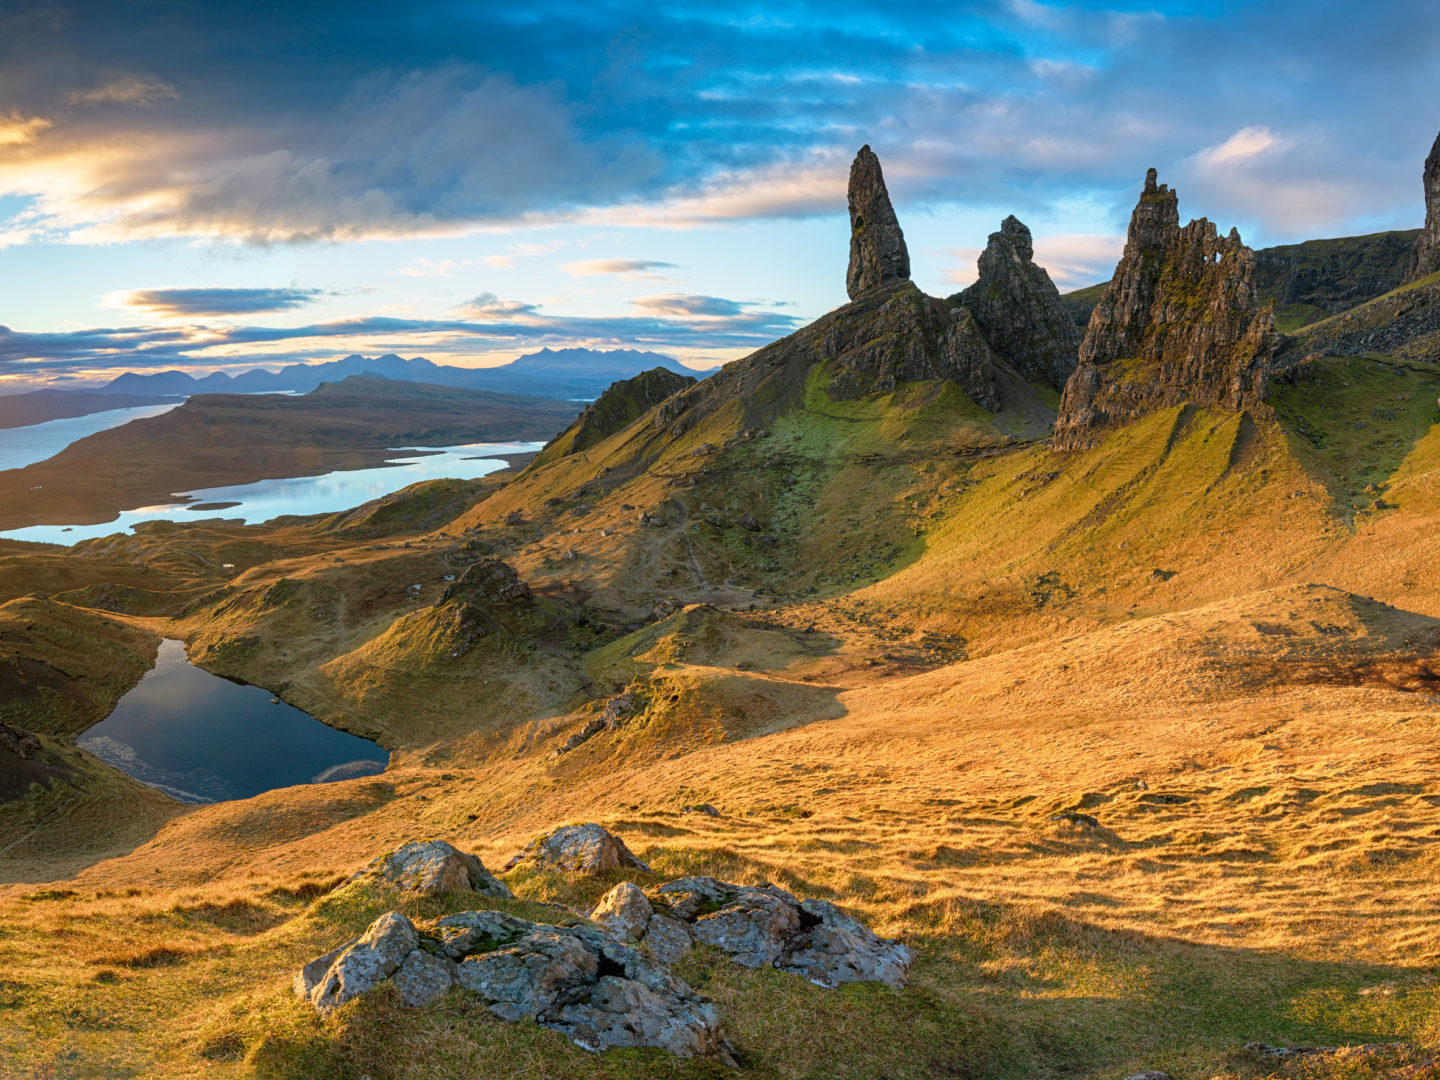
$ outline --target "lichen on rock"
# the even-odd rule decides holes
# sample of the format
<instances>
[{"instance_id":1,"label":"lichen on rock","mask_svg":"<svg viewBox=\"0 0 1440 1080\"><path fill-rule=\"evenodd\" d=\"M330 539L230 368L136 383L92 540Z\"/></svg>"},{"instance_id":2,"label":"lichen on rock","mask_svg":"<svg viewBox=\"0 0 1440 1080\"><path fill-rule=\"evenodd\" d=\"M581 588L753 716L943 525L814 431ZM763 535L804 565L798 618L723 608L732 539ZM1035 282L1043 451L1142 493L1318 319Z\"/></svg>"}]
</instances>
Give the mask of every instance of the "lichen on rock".
<instances>
[{"instance_id":1,"label":"lichen on rock","mask_svg":"<svg viewBox=\"0 0 1440 1080\"><path fill-rule=\"evenodd\" d=\"M564 826L537 837L506 864L506 871L522 864L542 869L553 869L584 873L595 873L616 868L632 868L650 872L650 867L630 851L624 841L595 822Z\"/></svg>"},{"instance_id":2,"label":"lichen on rock","mask_svg":"<svg viewBox=\"0 0 1440 1080\"><path fill-rule=\"evenodd\" d=\"M354 878L371 877L429 896L452 892L473 891L496 898L513 898L512 890L487 870L478 856L463 852L447 842L439 840L410 841L394 851L378 857L356 874Z\"/></svg>"}]
</instances>

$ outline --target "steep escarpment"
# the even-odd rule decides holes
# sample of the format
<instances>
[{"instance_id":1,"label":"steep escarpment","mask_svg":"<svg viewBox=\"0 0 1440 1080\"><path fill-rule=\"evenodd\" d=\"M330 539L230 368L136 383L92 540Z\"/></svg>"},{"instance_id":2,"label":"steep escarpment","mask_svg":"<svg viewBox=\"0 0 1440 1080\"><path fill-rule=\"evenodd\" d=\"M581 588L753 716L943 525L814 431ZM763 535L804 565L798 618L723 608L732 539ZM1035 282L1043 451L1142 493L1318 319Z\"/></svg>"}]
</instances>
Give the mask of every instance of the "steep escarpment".
<instances>
[{"instance_id":1,"label":"steep escarpment","mask_svg":"<svg viewBox=\"0 0 1440 1080\"><path fill-rule=\"evenodd\" d=\"M970 312L990 348L1028 379L1062 390L1077 364L1081 334L1045 269L1033 261L1033 242L1029 229L1011 214L991 236L977 263L979 277L973 285L948 300Z\"/></svg>"},{"instance_id":2,"label":"steep escarpment","mask_svg":"<svg viewBox=\"0 0 1440 1080\"><path fill-rule=\"evenodd\" d=\"M1158 183L1152 168L1130 224L1126 246L1116 273L1094 311L1079 353L1079 365L1066 386L1055 428L1054 450L1067 451L1090 446L1105 431L1156 409L1187 402L1240 411L1260 405L1279 339L1274 329L1273 307L1258 308L1254 288L1255 257L1233 228L1227 237L1220 237L1214 224L1203 218L1179 226L1177 193Z\"/></svg>"},{"instance_id":3,"label":"steep escarpment","mask_svg":"<svg viewBox=\"0 0 1440 1080\"><path fill-rule=\"evenodd\" d=\"M1425 162L1423 178L1426 206L1425 224L1416 242L1406 280L1414 281L1440 271L1440 135L1436 140Z\"/></svg>"},{"instance_id":4,"label":"steep escarpment","mask_svg":"<svg viewBox=\"0 0 1440 1080\"><path fill-rule=\"evenodd\" d=\"M1273 299L1277 307L1277 321L1286 331L1357 306L1398 287L1404 280L1419 232L1412 230L1377 233L1363 236L1320 239L1256 250L1255 291L1261 305Z\"/></svg>"}]
</instances>

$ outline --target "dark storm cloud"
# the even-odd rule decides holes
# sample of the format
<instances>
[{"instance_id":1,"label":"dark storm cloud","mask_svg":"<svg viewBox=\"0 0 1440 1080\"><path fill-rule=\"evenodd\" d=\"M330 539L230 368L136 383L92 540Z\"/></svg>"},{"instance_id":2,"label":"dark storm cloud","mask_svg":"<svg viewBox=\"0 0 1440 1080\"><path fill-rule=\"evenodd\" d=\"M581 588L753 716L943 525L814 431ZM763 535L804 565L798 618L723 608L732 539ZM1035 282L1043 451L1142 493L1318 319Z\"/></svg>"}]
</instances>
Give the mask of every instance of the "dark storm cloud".
<instances>
[{"instance_id":1,"label":"dark storm cloud","mask_svg":"<svg viewBox=\"0 0 1440 1080\"><path fill-rule=\"evenodd\" d=\"M1425 107L1440 91L1440 6L1421 0L1372 5L1360 19L1346 2L1041 4L1032 0L965 4L757 3L736 5L603 3L355 3L336 4L41 3L0 16L0 189L40 195L38 215L25 226L81 239L198 234L270 242L441 233L475 225L608 208L619 219L683 221L834 212L833 185L809 178L842 166L862 141L878 147L899 201L1055 208L1068 197L1114 198L1118 214L1148 164L1175 173L1189 208L1279 236L1355 223L1418 219L1418 168L1440 119ZM1247 160L1215 152L1246 129L1267 130L1273 138Z\"/></svg>"}]
</instances>

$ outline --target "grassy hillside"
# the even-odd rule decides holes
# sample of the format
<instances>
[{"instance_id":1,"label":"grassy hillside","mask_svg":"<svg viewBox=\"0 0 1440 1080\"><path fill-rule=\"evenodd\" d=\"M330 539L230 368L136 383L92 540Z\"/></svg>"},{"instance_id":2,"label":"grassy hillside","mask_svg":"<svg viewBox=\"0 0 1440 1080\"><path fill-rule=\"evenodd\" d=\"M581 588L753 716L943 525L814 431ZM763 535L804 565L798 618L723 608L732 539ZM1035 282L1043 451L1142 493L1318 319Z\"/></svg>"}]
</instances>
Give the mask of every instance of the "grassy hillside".
<instances>
[{"instance_id":1,"label":"grassy hillside","mask_svg":"<svg viewBox=\"0 0 1440 1080\"><path fill-rule=\"evenodd\" d=\"M24 1075L336 1077L714 1077L733 1070L651 1051L590 1054L537 1025L502 1023L459 992L417 1011L380 990L321 1020L288 989L295 969L396 907L418 916L492 905L542 921L576 917L622 877L646 884L697 872L833 900L918 951L912 985L899 993L868 984L827 991L772 969L749 971L701 948L676 970L719 1005L746 1077L1110 1079L1150 1068L1189 1077L1424 1080L1440 1054L1434 746L1440 698L1440 367L1399 355L1313 356L1275 379L1268 409L1245 415L1180 405L1151 415L1080 454L1052 455L1045 438L1055 397L1001 371L1004 407L989 413L946 379L916 379L853 396L837 391L845 309L827 322L600 428L505 478L417 486L349 513L270 526L161 526L59 552L30 548L0 551L0 585L18 593L27 559L70 600L12 600L32 639L103 657L112 633L183 635L201 665L250 682L396 751L387 774L148 817L142 792L117 790L82 822L134 806L134 834L84 846L86 827L42 834L81 847L47 856L37 840L0 891L0 1061ZM400 895L347 877L374 856L416 837L446 837L498 868L535 835L568 821L598 821L622 836L655 873L507 873L517 901ZM1275 1064L1243 1050L1249 1041L1288 1046L1405 1045ZM1427 293L1386 297L1355 314L1370 335L1425 309ZM622 722L576 739L620 691L632 695ZM114 598L147 608L123 617L75 606Z\"/></svg>"}]
</instances>

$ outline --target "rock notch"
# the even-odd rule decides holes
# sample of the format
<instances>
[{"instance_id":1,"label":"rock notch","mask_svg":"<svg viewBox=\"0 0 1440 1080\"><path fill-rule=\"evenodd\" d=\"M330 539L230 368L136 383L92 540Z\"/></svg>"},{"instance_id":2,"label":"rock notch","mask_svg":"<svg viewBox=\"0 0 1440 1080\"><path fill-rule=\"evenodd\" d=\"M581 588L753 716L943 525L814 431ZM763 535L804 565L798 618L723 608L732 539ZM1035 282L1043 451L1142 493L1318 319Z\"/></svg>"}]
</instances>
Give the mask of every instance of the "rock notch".
<instances>
[{"instance_id":1,"label":"rock notch","mask_svg":"<svg viewBox=\"0 0 1440 1080\"><path fill-rule=\"evenodd\" d=\"M1177 193L1156 182L1156 170L1150 169L1130 224L1126 246L1114 276L1095 309L1079 351L1079 366L1066 384L1055 428L1053 449L1064 452L1093 445L1107 429L1124 424L1157 409L1187 403L1241 410L1259 407L1280 338L1275 332L1273 305L1259 309L1254 288L1255 256L1233 228L1227 237L1219 236L1215 225L1202 217L1180 227Z\"/></svg>"},{"instance_id":2,"label":"rock notch","mask_svg":"<svg viewBox=\"0 0 1440 1080\"><path fill-rule=\"evenodd\" d=\"M992 351L1029 379L1062 390L1077 364L1081 334L1045 269L1033 262L1033 245L1030 230L1012 214L1002 222L1000 230L991 234L977 264L979 276L975 283L947 300L968 310Z\"/></svg>"},{"instance_id":3,"label":"rock notch","mask_svg":"<svg viewBox=\"0 0 1440 1080\"><path fill-rule=\"evenodd\" d=\"M1425 224L1416 243L1407 280L1412 281L1440 271L1440 135L1436 140L1425 162L1423 177L1426 207Z\"/></svg>"},{"instance_id":4,"label":"rock notch","mask_svg":"<svg viewBox=\"0 0 1440 1080\"><path fill-rule=\"evenodd\" d=\"M848 198L851 227L850 258L846 281L847 293L852 300L873 289L892 282L910 280L910 266L906 244L885 185L879 160L866 144L859 151L852 165L849 179Z\"/></svg>"}]
</instances>

